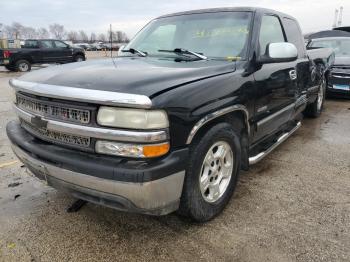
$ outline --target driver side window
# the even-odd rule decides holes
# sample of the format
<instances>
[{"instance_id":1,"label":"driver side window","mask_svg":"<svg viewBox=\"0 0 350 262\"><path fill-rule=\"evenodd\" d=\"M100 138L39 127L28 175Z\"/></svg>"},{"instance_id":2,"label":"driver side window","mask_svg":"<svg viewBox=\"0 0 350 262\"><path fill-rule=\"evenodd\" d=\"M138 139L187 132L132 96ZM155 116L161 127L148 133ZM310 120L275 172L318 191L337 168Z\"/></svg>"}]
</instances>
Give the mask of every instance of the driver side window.
<instances>
[{"instance_id":1,"label":"driver side window","mask_svg":"<svg viewBox=\"0 0 350 262\"><path fill-rule=\"evenodd\" d=\"M285 42L285 39L281 24L278 18L278 17L270 15L264 15L262 19L259 38L260 49L260 53L261 55L265 53L266 48L269 43L272 43Z\"/></svg>"},{"instance_id":2,"label":"driver side window","mask_svg":"<svg viewBox=\"0 0 350 262\"><path fill-rule=\"evenodd\" d=\"M42 48L49 49L54 48L53 43L53 41L49 40L42 40L41 43Z\"/></svg>"},{"instance_id":3,"label":"driver side window","mask_svg":"<svg viewBox=\"0 0 350 262\"><path fill-rule=\"evenodd\" d=\"M64 43L60 41L54 41L55 43L56 48L67 48L67 45Z\"/></svg>"}]
</instances>

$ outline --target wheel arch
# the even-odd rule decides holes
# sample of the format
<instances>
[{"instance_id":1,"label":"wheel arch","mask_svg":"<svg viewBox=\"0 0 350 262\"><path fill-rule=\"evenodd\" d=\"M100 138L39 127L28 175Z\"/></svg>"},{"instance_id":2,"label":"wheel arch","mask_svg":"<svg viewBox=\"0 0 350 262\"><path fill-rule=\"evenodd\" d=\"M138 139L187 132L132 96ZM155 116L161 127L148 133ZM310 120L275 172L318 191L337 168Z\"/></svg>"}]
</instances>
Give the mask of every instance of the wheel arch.
<instances>
[{"instance_id":1,"label":"wheel arch","mask_svg":"<svg viewBox=\"0 0 350 262\"><path fill-rule=\"evenodd\" d=\"M219 122L228 122L233 124L230 118L234 116L241 118L248 137L250 136L250 132L249 113L247 109L244 105L235 105L224 108L213 112L206 115L197 122L193 127L190 132L186 141L186 144L189 145L197 135L201 133L208 128L210 128L213 124L217 124Z\"/></svg>"},{"instance_id":2,"label":"wheel arch","mask_svg":"<svg viewBox=\"0 0 350 262\"><path fill-rule=\"evenodd\" d=\"M33 60L34 61L32 57L30 55L26 55L24 56L20 56L15 58L13 63L16 64L18 61L23 60L27 61L31 64L33 64Z\"/></svg>"},{"instance_id":3,"label":"wheel arch","mask_svg":"<svg viewBox=\"0 0 350 262\"><path fill-rule=\"evenodd\" d=\"M76 58L74 57L80 56L84 57L85 60L86 58L86 57L84 53L82 52L79 52L75 53L73 57Z\"/></svg>"}]
</instances>

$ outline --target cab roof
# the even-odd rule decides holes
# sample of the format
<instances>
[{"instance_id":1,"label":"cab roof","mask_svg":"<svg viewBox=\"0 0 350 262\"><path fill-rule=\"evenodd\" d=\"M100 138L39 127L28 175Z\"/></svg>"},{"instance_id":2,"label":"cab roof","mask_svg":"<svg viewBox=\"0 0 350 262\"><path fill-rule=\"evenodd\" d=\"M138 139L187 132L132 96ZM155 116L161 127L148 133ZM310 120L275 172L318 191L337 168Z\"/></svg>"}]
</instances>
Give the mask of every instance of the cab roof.
<instances>
[{"instance_id":1,"label":"cab roof","mask_svg":"<svg viewBox=\"0 0 350 262\"><path fill-rule=\"evenodd\" d=\"M296 20L295 18L289 15L270 9L263 8L257 7L224 7L222 8L218 8L200 9L181 12L178 12L160 16L160 17L157 18L163 18L167 17L184 15L197 14L206 13L225 12L246 12L263 13L274 14L279 16L282 17L290 18L291 19Z\"/></svg>"}]
</instances>

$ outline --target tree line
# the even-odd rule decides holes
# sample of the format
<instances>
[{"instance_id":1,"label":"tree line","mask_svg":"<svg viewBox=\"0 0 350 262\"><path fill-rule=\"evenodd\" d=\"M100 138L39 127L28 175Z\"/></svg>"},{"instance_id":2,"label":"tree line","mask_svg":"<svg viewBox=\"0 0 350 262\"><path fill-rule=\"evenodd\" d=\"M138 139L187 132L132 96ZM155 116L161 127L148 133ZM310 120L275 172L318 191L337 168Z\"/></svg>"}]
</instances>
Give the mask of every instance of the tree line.
<instances>
[{"instance_id":1,"label":"tree line","mask_svg":"<svg viewBox=\"0 0 350 262\"><path fill-rule=\"evenodd\" d=\"M50 38L62 40L68 40L74 42L89 42L91 43L99 41L102 42L109 42L111 38L113 42L129 42L129 39L125 32L121 31L112 31L111 33L109 29L106 33L97 33L93 32L89 34L85 30L73 31L67 31L64 26L56 23L50 24L48 28L42 27L38 28L34 28L29 26L25 26L18 22L14 22L10 25L4 25L0 23L0 37L11 39L46 39Z\"/></svg>"}]
</instances>

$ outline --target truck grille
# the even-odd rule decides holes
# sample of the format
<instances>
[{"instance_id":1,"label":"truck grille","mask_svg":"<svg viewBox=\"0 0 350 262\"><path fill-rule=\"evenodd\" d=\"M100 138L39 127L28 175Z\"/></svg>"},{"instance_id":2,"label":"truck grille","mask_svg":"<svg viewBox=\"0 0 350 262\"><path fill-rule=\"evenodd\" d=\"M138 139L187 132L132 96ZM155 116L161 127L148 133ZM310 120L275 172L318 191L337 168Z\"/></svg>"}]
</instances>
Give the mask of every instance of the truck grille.
<instances>
[{"instance_id":1,"label":"truck grille","mask_svg":"<svg viewBox=\"0 0 350 262\"><path fill-rule=\"evenodd\" d=\"M45 141L61 144L69 146L79 147L86 148L90 147L91 142L89 137L86 137L69 134L54 131L48 130L45 128L38 128L32 125L32 124L22 120L21 123L22 127L28 131L28 132L37 137Z\"/></svg>"},{"instance_id":2,"label":"truck grille","mask_svg":"<svg viewBox=\"0 0 350 262\"><path fill-rule=\"evenodd\" d=\"M18 107L26 111L32 112L38 115L50 118L64 121L77 123L84 124L90 124L90 110L74 108L68 105L60 104L55 104L48 102L36 99L19 94L17 94L17 103Z\"/></svg>"},{"instance_id":3,"label":"truck grille","mask_svg":"<svg viewBox=\"0 0 350 262\"><path fill-rule=\"evenodd\" d=\"M336 65L332 66L332 68L337 69L343 69L347 70L350 69L350 65Z\"/></svg>"}]
</instances>

